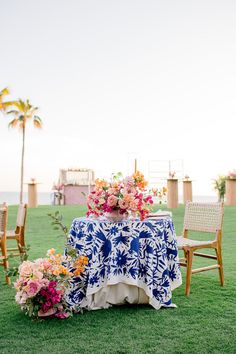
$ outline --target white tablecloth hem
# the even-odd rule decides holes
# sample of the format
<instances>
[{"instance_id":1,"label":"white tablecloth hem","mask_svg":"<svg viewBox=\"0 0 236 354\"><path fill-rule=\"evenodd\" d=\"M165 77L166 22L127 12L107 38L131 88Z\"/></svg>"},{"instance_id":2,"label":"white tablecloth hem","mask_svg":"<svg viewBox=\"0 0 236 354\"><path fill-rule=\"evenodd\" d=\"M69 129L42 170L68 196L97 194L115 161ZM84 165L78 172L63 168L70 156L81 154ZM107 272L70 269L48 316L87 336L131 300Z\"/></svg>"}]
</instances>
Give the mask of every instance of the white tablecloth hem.
<instances>
[{"instance_id":1,"label":"white tablecloth hem","mask_svg":"<svg viewBox=\"0 0 236 354\"><path fill-rule=\"evenodd\" d=\"M81 308L86 308L90 310L95 310L104 308L108 308L115 304L134 303L138 303L149 304L157 310L163 307L176 307L176 305L172 303L169 305L162 304L161 302L154 298L151 291L148 286L141 281L137 279L132 279L124 277L118 276L110 279L105 283L102 284L102 286L95 288L87 288L86 298L81 302ZM182 284L182 279L180 278L171 283L171 291ZM166 299L166 301L170 300L172 295L170 291L170 297Z\"/></svg>"}]
</instances>

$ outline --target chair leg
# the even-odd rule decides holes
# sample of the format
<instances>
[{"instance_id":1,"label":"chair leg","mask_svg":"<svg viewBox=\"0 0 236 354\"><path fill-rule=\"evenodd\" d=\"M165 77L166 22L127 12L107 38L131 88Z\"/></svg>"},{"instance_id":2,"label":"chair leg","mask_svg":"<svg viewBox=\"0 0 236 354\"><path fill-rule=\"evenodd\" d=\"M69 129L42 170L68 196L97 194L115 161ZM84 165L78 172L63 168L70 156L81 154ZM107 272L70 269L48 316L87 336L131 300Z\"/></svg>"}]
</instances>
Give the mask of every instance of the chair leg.
<instances>
[{"instance_id":1,"label":"chair leg","mask_svg":"<svg viewBox=\"0 0 236 354\"><path fill-rule=\"evenodd\" d=\"M25 254L25 247L23 246L18 242L19 255L22 256Z\"/></svg>"},{"instance_id":2,"label":"chair leg","mask_svg":"<svg viewBox=\"0 0 236 354\"><path fill-rule=\"evenodd\" d=\"M192 250L188 250L186 253L187 264L186 279L186 290L185 292L186 296L189 296L190 292L191 279L192 271L192 266L193 252Z\"/></svg>"},{"instance_id":3,"label":"chair leg","mask_svg":"<svg viewBox=\"0 0 236 354\"><path fill-rule=\"evenodd\" d=\"M25 242L23 237L22 239L21 237L20 242L21 247L25 247Z\"/></svg>"},{"instance_id":4,"label":"chair leg","mask_svg":"<svg viewBox=\"0 0 236 354\"><path fill-rule=\"evenodd\" d=\"M187 252L184 248L183 250L184 254L184 258L187 259Z\"/></svg>"},{"instance_id":5,"label":"chair leg","mask_svg":"<svg viewBox=\"0 0 236 354\"><path fill-rule=\"evenodd\" d=\"M22 251L21 249L22 249L20 244L18 240L17 241L17 245L19 252L20 255Z\"/></svg>"},{"instance_id":6,"label":"chair leg","mask_svg":"<svg viewBox=\"0 0 236 354\"><path fill-rule=\"evenodd\" d=\"M215 249L217 258L218 265L221 267L219 267L219 271L220 283L222 287L224 284L224 274L223 270L222 255L221 249L217 248L219 249Z\"/></svg>"},{"instance_id":7,"label":"chair leg","mask_svg":"<svg viewBox=\"0 0 236 354\"><path fill-rule=\"evenodd\" d=\"M21 255L25 254L25 246L24 235L21 235L18 242L19 242L18 245L20 253L21 254L23 254Z\"/></svg>"},{"instance_id":8,"label":"chair leg","mask_svg":"<svg viewBox=\"0 0 236 354\"><path fill-rule=\"evenodd\" d=\"M3 260L3 265L6 272L8 269L8 261L7 260ZM11 282L10 277L6 275L5 277L6 281L6 282L8 285L12 283Z\"/></svg>"},{"instance_id":9,"label":"chair leg","mask_svg":"<svg viewBox=\"0 0 236 354\"><path fill-rule=\"evenodd\" d=\"M16 237L17 246L19 251L19 255L24 255L25 253L25 247L24 238L20 236L17 238Z\"/></svg>"},{"instance_id":10,"label":"chair leg","mask_svg":"<svg viewBox=\"0 0 236 354\"><path fill-rule=\"evenodd\" d=\"M6 282L9 286L11 284L11 280L9 276L5 276Z\"/></svg>"}]
</instances>

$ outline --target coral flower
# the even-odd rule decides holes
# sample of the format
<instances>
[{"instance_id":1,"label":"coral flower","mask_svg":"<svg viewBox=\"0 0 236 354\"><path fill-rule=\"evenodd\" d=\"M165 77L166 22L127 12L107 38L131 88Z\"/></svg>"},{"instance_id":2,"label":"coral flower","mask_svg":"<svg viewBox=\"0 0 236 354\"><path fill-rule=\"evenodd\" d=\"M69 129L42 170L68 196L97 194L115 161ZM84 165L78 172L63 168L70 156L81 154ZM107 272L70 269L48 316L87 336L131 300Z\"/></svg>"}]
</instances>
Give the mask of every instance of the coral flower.
<instances>
[{"instance_id":1,"label":"coral flower","mask_svg":"<svg viewBox=\"0 0 236 354\"><path fill-rule=\"evenodd\" d=\"M49 249L47 252L47 256L51 256L55 254L55 249L53 248Z\"/></svg>"}]
</instances>

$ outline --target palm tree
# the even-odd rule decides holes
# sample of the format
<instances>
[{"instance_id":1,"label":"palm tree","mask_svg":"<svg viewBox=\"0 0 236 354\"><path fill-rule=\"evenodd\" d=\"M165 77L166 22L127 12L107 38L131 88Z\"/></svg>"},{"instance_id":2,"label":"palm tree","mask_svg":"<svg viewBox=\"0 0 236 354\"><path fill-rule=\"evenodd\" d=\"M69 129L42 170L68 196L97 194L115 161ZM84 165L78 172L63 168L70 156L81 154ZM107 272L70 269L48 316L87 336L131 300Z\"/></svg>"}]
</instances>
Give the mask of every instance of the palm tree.
<instances>
[{"instance_id":1,"label":"palm tree","mask_svg":"<svg viewBox=\"0 0 236 354\"><path fill-rule=\"evenodd\" d=\"M9 95L10 92L8 88L5 88L0 91L0 111L4 112L7 107L11 106L13 102L11 101L4 101L4 97L8 95Z\"/></svg>"},{"instance_id":2,"label":"palm tree","mask_svg":"<svg viewBox=\"0 0 236 354\"><path fill-rule=\"evenodd\" d=\"M35 127L37 128L41 128L42 126L42 122L39 116L35 115L39 107L35 107L30 104L29 100L24 101L20 99L17 101L13 101L9 104L6 105L11 107L15 109L5 112L8 114L12 116L14 118L9 122L9 127L13 128L18 127L22 133L22 143L21 166L21 171L20 194L20 203L22 203L23 199L23 190L24 168L24 164L25 142L25 137L26 125L30 119L31 120L32 120Z\"/></svg>"}]
</instances>

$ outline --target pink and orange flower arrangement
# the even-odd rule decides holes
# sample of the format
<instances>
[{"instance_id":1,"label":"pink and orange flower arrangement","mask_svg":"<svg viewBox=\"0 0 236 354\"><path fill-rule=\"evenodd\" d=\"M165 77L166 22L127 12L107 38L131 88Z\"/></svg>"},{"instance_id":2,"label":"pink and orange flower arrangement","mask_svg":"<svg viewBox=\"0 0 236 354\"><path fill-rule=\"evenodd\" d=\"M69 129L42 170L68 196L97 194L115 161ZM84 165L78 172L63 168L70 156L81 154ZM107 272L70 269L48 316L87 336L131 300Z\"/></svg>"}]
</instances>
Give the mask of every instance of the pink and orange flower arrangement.
<instances>
[{"instance_id":1,"label":"pink and orange flower arrangement","mask_svg":"<svg viewBox=\"0 0 236 354\"><path fill-rule=\"evenodd\" d=\"M87 216L92 215L98 217L107 213L111 213L115 211L122 215L127 216L131 214L136 216L140 216L141 220L148 216L150 207L153 202L152 197L146 193L147 180L146 182L144 176L141 172L137 172L130 176L123 178L119 175L114 177L111 182L104 180L95 180L95 189L88 197L88 209Z\"/></svg>"},{"instance_id":2,"label":"pink and orange flower arrangement","mask_svg":"<svg viewBox=\"0 0 236 354\"><path fill-rule=\"evenodd\" d=\"M25 261L20 265L18 270L19 276L14 285L17 292L16 295L16 301L24 312L31 317L35 317L35 318L48 316L60 318L62 319L70 316L71 312L64 300L64 296L70 284L71 277L78 276L83 272L85 267L88 263L88 258L85 256L81 256L74 261L73 261L71 256L63 256L60 254L56 254L54 249L52 249L47 251L47 257L31 261Z\"/></svg>"},{"instance_id":3,"label":"pink and orange flower arrangement","mask_svg":"<svg viewBox=\"0 0 236 354\"><path fill-rule=\"evenodd\" d=\"M236 170L232 170L234 171L231 171L227 174L229 175L225 177L227 178L230 179L236 179Z\"/></svg>"},{"instance_id":4,"label":"pink and orange flower arrangement","mask_svg":"<svg viewBox=\"0 0 236 354\"><path fill-rule=\"evenodd\" d=\"M156 199L155 203L159 204L166 203L167 192L167 188L163 186L164 187L158 188L153 188L150 190L149 191L152 196Z\"/></svg>"}]
</instances>

